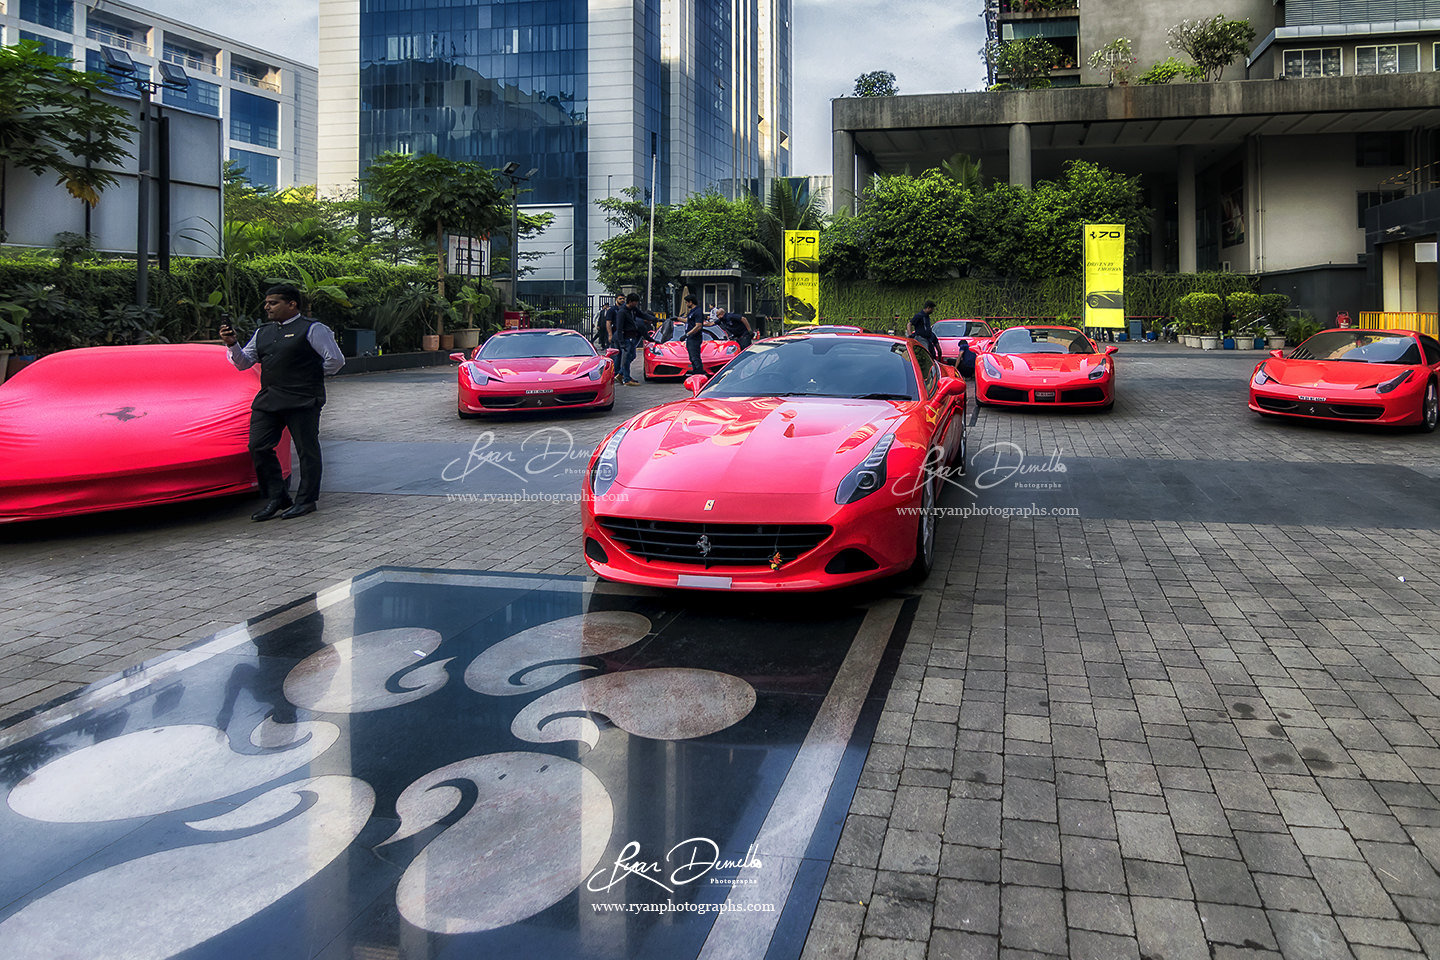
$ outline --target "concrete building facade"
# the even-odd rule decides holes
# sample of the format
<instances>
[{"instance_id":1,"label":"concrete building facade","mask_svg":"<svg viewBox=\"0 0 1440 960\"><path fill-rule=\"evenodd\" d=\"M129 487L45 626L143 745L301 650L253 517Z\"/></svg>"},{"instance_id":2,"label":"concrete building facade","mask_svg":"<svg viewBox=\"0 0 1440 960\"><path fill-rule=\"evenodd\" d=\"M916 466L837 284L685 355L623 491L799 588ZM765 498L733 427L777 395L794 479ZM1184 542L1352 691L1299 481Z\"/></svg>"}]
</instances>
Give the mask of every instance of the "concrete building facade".
<instances>
[{"instance_id":1,"label":"concrete building facade","mask_svg":"<svg viewBox=\"0 0 1440 960\"><path fill-rule=\"evenodd\" d=\"M598 292L594 274L595 246L611 232L597 203L633 186L671 204L712 187L728 195L759 191L770 178L789 174L789 0L464 0L320 0L320 85L324 110L319 143L320 189L328 195L350 192L371 160L382 152L428 152L498 168L510 162L537 171L525 186L523 209L556 214L556 220L534 248L546 254L522 285L526 293Z\"/></svg>"},{"instance_id":2,"label":"concrete building facade","mask_svg":"<svg viewBox=\"0 0 1440 960\"><path fill-rule=\"evenodd\" d=\"M11 45L23 39L39 41L50 54L74 59L77 68L103 73L101 47L125 51L141 73L158 79L157 63L164 61L181 66L192 80L188 91L163 90L155 99L162 109L177 109L219 118L225 136L224 156L243 166L252 184L275 188L316 183L317 171L318 74L317 69L117 0L0 0L0 45ZM116 85L118 95L135 95L133 85Z\"/></svg>"}]
</instances>

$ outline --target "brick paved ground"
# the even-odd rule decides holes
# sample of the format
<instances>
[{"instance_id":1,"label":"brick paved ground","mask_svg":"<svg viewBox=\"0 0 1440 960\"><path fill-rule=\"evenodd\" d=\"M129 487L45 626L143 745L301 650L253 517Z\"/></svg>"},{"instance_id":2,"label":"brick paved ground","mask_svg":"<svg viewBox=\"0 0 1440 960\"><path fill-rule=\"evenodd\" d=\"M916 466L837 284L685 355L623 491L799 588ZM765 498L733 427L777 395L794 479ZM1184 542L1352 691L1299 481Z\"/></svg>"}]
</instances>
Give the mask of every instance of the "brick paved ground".
<instances>
[{"instance_id":1,"label":"brick paved ground","mask_svg":"<svg viewBox=\"0 0 1440 960\"><path fill-rule=\"evenodd\" d=\"M1087 519L942 521L940 561L928 582L805 949L806 957L1310 958L1440 956L1440 668L1434 530ZM453 503L441 497L327 494L320 513L293 523L250 524L251 500L0 530L0 715L10 715L378 564L583 573L573 504ZM1365 495L1330 489L1325 463L1385 464L1440 477L1440 437L1263 422L1244 409L1244 378L1259 357L1134 345L1121 349L1121 398L1113 414L979 412L971 445L1007 439L1038 456L1168 459L1315 463L1314 484L1296 498ZM323 430L327 438L460 442L487 428L516 441L534 427L527 421L480 425L456 420L447 373L345 377L334 384ZM570 424L578 439L593 444L609 424L680 389L650 384L622 393L615 412Z\"/></svg>"}]
</instances>

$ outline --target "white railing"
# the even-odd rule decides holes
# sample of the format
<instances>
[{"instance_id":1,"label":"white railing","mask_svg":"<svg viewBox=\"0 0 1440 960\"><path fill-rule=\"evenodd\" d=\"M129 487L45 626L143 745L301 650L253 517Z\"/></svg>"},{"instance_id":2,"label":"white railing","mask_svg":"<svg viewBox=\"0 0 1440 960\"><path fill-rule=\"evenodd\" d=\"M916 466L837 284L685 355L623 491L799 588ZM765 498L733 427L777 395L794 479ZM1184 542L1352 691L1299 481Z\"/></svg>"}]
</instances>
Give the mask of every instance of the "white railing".
<instances>
[{"instance_id":1,"label":"white railing","mask_svg":"<svg viewBox=\"0 0 1440 960\"><path fill-rule=\"evenodd\" d=\"M148 43L131 39L100 26L87 24L86 37L116 48L143 53L148 52Z\"/></svg>"},{"instance_id":2,"label":"white railing","mask_svg":"<svg viewBox=\"0 0 1440 960\"><path fill-rule=\"evenodd\" d=\"M278 93L280 89L279 85L247 72L232 67L230 74L230 79L263 89Z\"/></svg>"},{"instance_id":3,"label":"white railing","mask_svg":"<svg viewBox=\"0 0 1440 960\"><path fill-rule=\"evenodd\" d=\"M193 57L173 53L168 51L163 54L162 59L194 71L208 73L212 75L218 75L220 71L218 65L212 61L201 60Z\"/></svg>"}]
</instances>

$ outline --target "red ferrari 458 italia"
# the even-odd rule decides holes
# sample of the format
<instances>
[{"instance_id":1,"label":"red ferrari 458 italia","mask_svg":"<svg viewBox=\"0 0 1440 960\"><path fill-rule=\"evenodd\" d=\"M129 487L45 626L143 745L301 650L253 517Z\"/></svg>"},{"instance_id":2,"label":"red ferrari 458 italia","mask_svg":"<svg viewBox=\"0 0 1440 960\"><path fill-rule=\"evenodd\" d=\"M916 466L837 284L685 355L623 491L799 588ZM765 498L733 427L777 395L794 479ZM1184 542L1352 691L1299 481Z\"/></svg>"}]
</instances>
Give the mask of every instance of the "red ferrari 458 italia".
<instances>
[{"instance_id":1,"label":"red ferrari 458 italia","mask_svg":"<svg viewBox=\"0 0 1440 960\"><path fill-rule=\"evenodd\" d=\"M1112 356L1119 348L1110 345L1102 350L1079 329L1065 326L1038 325L1008 328L989 341L982 341L982 350L976 364L976 401L981 405L1111 407L1114 402L1115 363Z\"/></svg>"},{"instance_id":2,"label":"red ferrari 458 italia","mask_svg":"<svg viewBox=\"0 0 1440 960\"><path fill-rule=\"evenodd\" d=\"M615 365L612 356L601 356L586 337L574 331L561 329L506 330L493 335L466 360L463 353L450 354L452 360L459 361L457 410L460 418L469 419L490 413L519 410L587 409L610 410L614 402Z\"/></svg>"},{"instance_id":3,"label":"red ferrari 458 italia","mask_svg":"<svg viewBox=\"0 0 1440 960\"><path fill-rule=\"evenodd\" d=\"M1440 342L1429 336L1402 330L1331 329L1316 334L1293 349L1288 359L1278 350L1257 365L1250 380L1248 408L1263 415L1365 422L1390 425L1417 425L1427 432L1435 431L1440 414Z\"/></svg>"},{"instance_id":4,"label":"red ferrari 458 italia","mask_svg":"<svg viewBox=\"0 0 1440 960\"><path fill-rule=\"evenodd\" d=\"M821 334L789 336L756 342L707 383L697 376L685 382L696 396L648 410L622 423L595 450L583 485L583 549L589 565L601 578L650 586L761 591L813 591L841 587L910 570L923 577L934 562L936 504L947 466L964 455L965 382L949 375L924 349L902 338Z\"/></svg>"},{"instance_id":5,"label":"red ferrari 458 italia","mask_svg":"<svg viewBox=\"0 0 1440 960\"><path fill-rule=\"evenodd\" d=\"M983 321L967 319L947 319L933 322L932 330L939 342L942 361L953 364L958 361L961 342L968 343L973 351L978 351L980 343L992 337L994 333L989 324Z\"/></svg>"},{"instance_id":6,"label":"red ferrari 458 italia","mask_svg":"<svg viewBox=\"0 0 1440 960\"><path fill-rule=\"evenodd\" d=\"M684 322L673 321L665 323L657 333L655 342L648 342L643 345L645 379L682 378L691 370L687 344L684 339ZM701 360L706 373L712 375L731 360L740 350L739 344L718 328L702 328Z\"/></svg>"}]
</instances>

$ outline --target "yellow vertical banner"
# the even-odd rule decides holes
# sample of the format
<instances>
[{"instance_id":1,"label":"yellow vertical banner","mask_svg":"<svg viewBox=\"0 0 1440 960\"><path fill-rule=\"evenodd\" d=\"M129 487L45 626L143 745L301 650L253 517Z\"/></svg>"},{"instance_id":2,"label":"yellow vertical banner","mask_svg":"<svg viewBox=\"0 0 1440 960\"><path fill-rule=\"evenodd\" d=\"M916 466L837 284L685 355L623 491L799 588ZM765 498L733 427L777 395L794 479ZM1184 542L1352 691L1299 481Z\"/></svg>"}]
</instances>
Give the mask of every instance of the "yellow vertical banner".
<instances>
[{"instance_id":1,"label":"yellow vertical banner","mask_svg":"<svg viewBox=\"0 0 1440 960\"><path fill-rule=\"evenodd\" d=\"M783 273L784 291L782 315L785 324L806 324L815 322L819 316L819 231L788 231L784 232L784 254Z\"/></svg>"},{"instance_id":2,"label":"yellow vertical banner","mask_svg":"<svg viewBox=\"0 0 1440 960\"><path fill-rule=\"evenodd\" d=\"M1084 327L1122 328L1126 326L1124 287L1124 271L1125 249L1124 224L1085 224L1084 229L1084 269L1085 291L1083 322Z\"/></svg>"}]
</instances>

